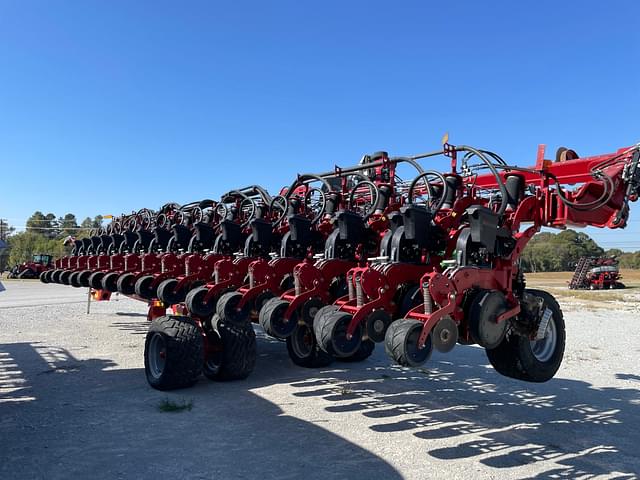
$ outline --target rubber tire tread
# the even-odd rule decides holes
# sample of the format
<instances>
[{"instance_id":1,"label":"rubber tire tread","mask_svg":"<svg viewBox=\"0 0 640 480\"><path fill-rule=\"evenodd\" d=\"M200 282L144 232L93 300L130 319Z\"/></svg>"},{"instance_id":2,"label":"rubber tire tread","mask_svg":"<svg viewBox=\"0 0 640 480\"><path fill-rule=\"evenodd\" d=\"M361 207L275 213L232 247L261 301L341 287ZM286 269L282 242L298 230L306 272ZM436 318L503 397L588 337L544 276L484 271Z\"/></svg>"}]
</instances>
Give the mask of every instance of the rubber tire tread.
<instances>
[{"instance_id":1,"label":"rubber tire tread","mask_svg":"<svg viewBox=\"0 0 640 480\"><path fill-rule=\"evenodd\" d=\"M130 272L123 274L119 276L116 284L118 292L126 295L130 295L135 293L135 285L130 283L129 279L135 279L135 274ZM124 289L125 284L130 285L130 289L125 291L125 287Z\"/></svg>"},{"instance_id":2,"label":"rubber tire tread","mask_svg":"<svg viewBox=\"0 0 640 480\"><path fill-rule=\"evenodd\" d=\"M153 299L156 295L156 291L150 288L143 291L142 289L143 283L148 283L149 287L153 282L153 275L146 275L139 278L138 279L135 284L135 293L142 298L149 300Z\"/></svg>"},{"instance_id":3,"label":"rubber tire tread","mask_svg":"<svg viewBox=\"0 0 640 480\"><path fill-rule=\"evenodd\" d=\"M221 381L241 380L247 378L255 367L257 356L257 342L255 332L251 324L240 326L224 322L215 316L212 321L219 335L223 345L223 351L220 366L216 374L213 379Z\"/></svg>"},{"instance_id":4,"label":"rubber tire tread","mask_svg":"<svg viewBox=\"0 0 640 480\"><path fill-rule=\"evenodd\" d=\"M146 337L144 353L145 371L149 384L154 388L160 390L170 390L192 386L201 374L204 361L204 347L202 335L197 325L191 318L182 316L161 316L152 321ZM148 359L147 359L149 343L153 333L159 333L165 337L167 349L167 362L165 366L165 370L159 379L155 379L149 374Z\"/></svg>"},{"instance_id":5,"label":"rubber tire tread","mask_svg":"<svg viewBox=\"0 0 640 480\"><path fill-rule=\"evenodd\" d=\"M313 325L313 330L320 349L331 355L334 355L331 338L334 324L336 322L330 322L324 318L329 318L333 313L338 312L338 307L335 305L329 305L322 307L317 313Z\"/></svg>"},{"instance_id":6,"label":"rubber tire tread","mask_svg":"<svg viewBox=\"0 0 640 480\"><path fill-rule=\"evenodd\" d=\"M259 323L266 333L271 336L275 338L281 338L278 336L274 335L271 326L271 318L275 310L276 310L285 304L288 306L289 302L278 297L274 297L266 302L265 303L259 313Z\"/></svg>"},{"instance_id":7,"label":"rubber tire tread","mask_svg":"<svg viewBox=\"0 0 640 480\"><path fill-rule=\"evenodd\" d=\"M308 357L302 358L297 355L292 345L293 339L295 336L295 330L292 335L286 339L286 345L289 356L292 362L296 365L305 368L321 368L326 367L333 363L335 357L323 351L319 346L314 335L315 344L311 353ZM299 325L296 328L304 327ZM313 335L313 328L312 333Z\"/></svg>"},{"instance_id":8,"label":"rubber tire tread","mask_svg":"<svg viewBox=\"0 0 640 480\"><path fill-rule=\"evenodd\" d=\"M186 295L184 295L180 292L174 293L175 286L178 284L178 280L174 278L170 278L161 282L158 286L157 291L157 295L158 299L162 301L165 305L169 306L181 303L185 300Z\"/></svg>"},{"instance_id":9,"label":"rubber tire tread","mask_svg":"<svg viewBox=\"0 0 640 480\"><path fill-rule=\"evenodd\" d=\"M89 278L89 286L94 289L97 290L101 290L102 288L101 282L103 277L104 277L105 273L101 271L97 271L99 272L94 272Z\"/></svg>"},{"instance_id":10,"label":"rubber tire tread","mask_svg":"<svg viewBox=\"0 0 640 480\"><path fill-rule=\"evenodd\" d=\"M229 306L230 302L233 305L237 305L242 298L242 293L235 291L227 292L220 296L216 305L216 313L222 322L227 324L244 325L249 322L249 313L248 308L245 307L242 311L238 311L234 306Z\"/></svg>"},{"instance_id":11,"label":"rubber tire tread","mask_svg":"<svg viewBox=\"0 0 640 480\"><path fill-rule=\"evenodd\" d=\"M202 305L199 301L198 304L194 304L195 298L198 295L203 291L205 296L208 291L207 287L202 286L197 288L191 289L186 296L185 300L185 304L190 312L195 315L203 317L208 317L214 314L216 305L215 298L213 299L213 303L212 308L208 308L206 311L201 309L200 305Z\"/></svg>"},{"instance_id":12,"label":"rubber tire tread","mask_svg":"<svg viewBox=\"0 0 640 480\"><path fill-rule=\"evenodd\" d=\"M558 340L561 344L559 355L550 365L541 368L540 363L532 354L530 350L529 339L521 336L514 335L505 339L496 349L485 350L488 360L497 372L504 376L528 382L541 383L550 380L555 374L559 368L563 357L566 337L564 320L561 308L553 296L543 290L527 289L528 293L544 298L546 306L553 310L553 319L556 323L556 329Z\"/></svg>"},{"instance_id":13,"label":"rubber tire tread","mask_svg":"<svg viewBox=\"0 0 640 480\"><path fill-rule=\"evenodd\" d=\"M415 367L412 363L407 361L404 340L409 330L413 328L416 324L423 325L421 321L402 319L391 323L386 333L384 342L386 354L398 364L404 367Z\"/></svg>"}]
</instances>

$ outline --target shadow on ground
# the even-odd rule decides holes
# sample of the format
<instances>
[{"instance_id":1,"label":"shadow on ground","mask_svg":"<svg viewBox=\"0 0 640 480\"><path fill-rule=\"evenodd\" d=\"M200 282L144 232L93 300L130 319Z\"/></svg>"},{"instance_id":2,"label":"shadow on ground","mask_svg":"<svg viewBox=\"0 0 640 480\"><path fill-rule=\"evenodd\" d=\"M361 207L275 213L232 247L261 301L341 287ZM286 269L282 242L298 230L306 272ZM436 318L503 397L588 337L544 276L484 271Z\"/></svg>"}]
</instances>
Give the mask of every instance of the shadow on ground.
<instances>
[{"instance_id":1,"label":"shadow on ground","mask_svg":"<svg viewBox=\"0 0 640 480\"><path fill-rule=\"evenodd\" d=\"M143 369L118 369L108 360L97 359L79 360L63 349L43 344L18 343L0 345L0 478L207 478L316 479L339 478L362 479L400 479L399 473L384 460L315 424L285 415L279 407L247 390L254 384L247 381L219 384L203 380L192 389L168 393L153 391L146 383ZM160 411L158 404L164 399L193 401L193 408L190 412L170 413Z\"/></svg>"},{"instance_id":2,"label":"shadow on ground","mask_svg":"<svg viewBox=\"0 0 640 480\"><path fill-rule=\"evenodd\" d=\"M529 464L538 478L572 478L617 472L617 478L633 478L640 470L637 454L640 436L640 377L630 372L618 373L617 379L631 381L631 388L599 388L582 381L558 378L544 384L526 384L501 377L487 366L483 350L473 347L458 347L453 356L434 356L428 369L406 369L390 366L380 347L371 359L358 365L337 363L324 370L307 370L291 365L283 344L260 334L258 366L248 381L215 383L203 380L191 389L165 394L148 388L142 369L117 370L109 360L77 360L64 350L40 344L0 344L0 433L5 445L0 452L0 476L29 477L40 475L50 478L134 476L138 478L171 475L180 477L288 479L312 478L391 479L402 477L387 461L313 423L283 414L281 408L250 390L274 384L284 384L301 403L312 397L323 402L328 415L361 414L363 421L354 424L371 431L373 442L386 442L391 432L408 432L422 441L425 459L480 463L499 472ZM180 414L160 413L157 402L166 397L193 400L194 410ZM146 322L113 322L113 326L138 334L146 330Z\"/></svg>"},{"instance_id":3,"label":"shadow on ground","mask_svg":"<svg viewBox=\"0 0 640 480\"><path fill-rule=\"evenodd\" d=\"M488 366L483 350L476 347L457 347L454 364L444 360L445 356L436 356L427 369L406 369L385 365L384 356L365 363L355 370L332 372L331 377L295 382L293 386L301 390L293 395L303 398L321 397L328 403L326 410L333 413L358 412L373 423L368 427L375 432L409 432L424 441L425 454L433 458L450 461L462 460L477 461L498 471L524 465L539 464L540 473L531 478L573 478L618 473L617 478L635 478L640 471L640 460L637 455L640 438L640 383L630 388L597 388L583 381L558 378L544 384L527 384L502 377ZM618 374L616 378L638 380L638 375ZM558 464L548 469L543 463L548 461ZM446 440L447 446L438 445Z\"/></svg>"}]
</instances>

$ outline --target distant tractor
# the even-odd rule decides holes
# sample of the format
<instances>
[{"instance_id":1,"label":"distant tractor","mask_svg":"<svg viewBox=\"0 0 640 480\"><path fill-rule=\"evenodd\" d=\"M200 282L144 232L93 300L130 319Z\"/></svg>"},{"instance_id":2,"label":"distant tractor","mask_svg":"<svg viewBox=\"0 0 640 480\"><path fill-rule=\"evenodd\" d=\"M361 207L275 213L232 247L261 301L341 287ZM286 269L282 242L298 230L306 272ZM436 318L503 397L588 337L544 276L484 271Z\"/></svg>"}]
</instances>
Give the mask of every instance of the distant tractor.
<instances>
[{"instance_id":1,"label":"distant tractor","mask_svg":"<svg viewBox=\"0 0 640 480\"><path fill-rule=\"evenodd\" d=\"M17 265L12 269L7 278L31 279L38 278L43 271L53 268L53 256L45 254L35 254L30 261Z\"/></svg>"},{"instance_id":2,"label":"distant tractor","mask_svg":"<svg viewBox=\"0 0 640 480\"><path fill-rule=\"evenodd\" d=\"M616 258L601 258L584 256L580 258L576 266L573 278L569 284L569 289L588 289L593 290L626 288L624 284L620 282L621 276L618 262Z\"/></svg>"}]
</instances>

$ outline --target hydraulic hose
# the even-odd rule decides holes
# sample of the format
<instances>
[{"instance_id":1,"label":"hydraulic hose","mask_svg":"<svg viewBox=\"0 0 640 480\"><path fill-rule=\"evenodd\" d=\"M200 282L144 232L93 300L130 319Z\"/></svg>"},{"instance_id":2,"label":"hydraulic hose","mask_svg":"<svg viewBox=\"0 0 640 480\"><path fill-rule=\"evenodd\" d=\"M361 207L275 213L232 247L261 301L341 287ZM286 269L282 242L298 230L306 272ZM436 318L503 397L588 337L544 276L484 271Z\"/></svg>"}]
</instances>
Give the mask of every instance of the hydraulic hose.
<instances>
[{"instance_id":1,"label":"hydraulic hose","mask_svg":"<svg viewBox=\"0 0 640 480\"><path fill-rule=\"evenodd\" d=\"M498 215L502 216L506 210L508 203L507 193L506 186L502 180L494 164L479 150L472 147L463 145L464 146L457 146L455 151L465 151L470 152L474 154L484 162L491 171L495 178L500 190L501 194L501 203L500 207L498 211Z\"/></svg>"}]
</instances>

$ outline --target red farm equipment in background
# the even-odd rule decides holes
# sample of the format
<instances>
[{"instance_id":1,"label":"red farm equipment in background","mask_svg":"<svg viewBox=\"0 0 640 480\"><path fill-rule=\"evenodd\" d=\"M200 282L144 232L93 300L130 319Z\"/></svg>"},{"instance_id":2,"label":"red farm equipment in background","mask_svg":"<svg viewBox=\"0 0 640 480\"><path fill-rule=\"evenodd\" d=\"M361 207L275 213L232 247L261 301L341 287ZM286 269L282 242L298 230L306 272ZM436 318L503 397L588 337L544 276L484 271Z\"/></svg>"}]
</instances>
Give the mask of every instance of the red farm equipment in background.
<instances>
[{"instance_id":1,"label":"red farm equipment in background","mask_svg":"<svg viewBox=\"0 0 640 480\"><path fill-rule=\"evenodd\" d=\"M53 264L53 256L45 254L34 254L31 260L15 266L9 273L8 278L31 279L37 278L44 272L52 268Z\"/></svg>"},{"instance_id":2,"label":"red farm equipment in background","mask_svg":"<svg viewBox=\"0 0 640 480\"><path fill-rule=\"evenodd\" d=\"M619 271L619 264L616 258L603 258L584 256L578 260L574 274L569 284L569 289L588 289L592 290L613 289L618 289L625 288L625 285L620 281L622 277Z\"/></svg>"}]
</instances>

